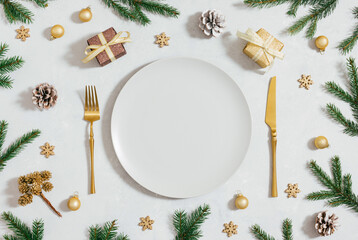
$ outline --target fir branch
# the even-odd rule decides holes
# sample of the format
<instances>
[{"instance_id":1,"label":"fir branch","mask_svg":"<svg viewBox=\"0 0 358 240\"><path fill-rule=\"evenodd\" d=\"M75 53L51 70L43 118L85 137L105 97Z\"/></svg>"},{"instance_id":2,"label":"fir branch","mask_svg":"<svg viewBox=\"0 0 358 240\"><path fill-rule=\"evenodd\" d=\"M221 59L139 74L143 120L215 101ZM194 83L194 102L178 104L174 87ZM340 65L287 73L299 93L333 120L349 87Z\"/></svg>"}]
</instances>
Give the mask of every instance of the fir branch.
<instances>
[{"instance_id":1,"label":"fir branch","mask_svg":"<svg viewBox=\"0 0 358 240\"><path fill-rule=\"evenodd\" d=\"M48 6L48 0L29 0L35 2L38 6L44 8Z\"/></svg>"},{"instance_id":2,"label":"fir branch","mask_svg":"<svg viewBox=\"0 0 358 240\"><path fill-rule=\"evenodd\" d=\"M13 79L12 81L11 78L7 75L0 75L0 87L6 88L8 89L12 88Z\"/></svg>"},{"instance_id":3,"label":"fir branch","mask_svg":"<svg viewBox=\"0 0 358 240\"><path fill-rule=\"evenodd\" d=\"M44 223L42 219L37 219L33 221L32 228L32 236L33 236L32 240L39 240L43 239L44 235Z\"/></svg>"},{"instance_id":4,"label":"fir branch","mask_svg":"<svg viewBox=\"0 0 358 240\"><path fill-rule=\"evenodd\" d=\"M335 121L339 123L345 127L343 131L344 133L349 135L352 136L358 136L358 124L350 120L346 119L338 108L333 104L327 104L326 107L326 109L328 113Z\"/></svg>"},{"instance_id":5,"label":"fir branch","mask_svg":"<svg viewBox=\"0 0 358 240\"><path fill-rule=\"evenodd\" d=\"M104 239L106 240L113 239L117 234L116 232L118 228L118 226L116 226L116 220L111 221L113 222L109 222L105 223L103 230L104 228L104 237L105 235Z\"/></svg>"},{"instance_id":6,"label":"fir branch","mask_svg":"<svg viewBox=\"0 0 358 240\"><path fill-rule=\"evenodd\" d=\"M275 238L268 234L263 230L262 231L261 227L257 224L254 225L250 227L251 232L255 237L256 239L261 240L275 240ZM292 220L291 220L287 218L283 221L282 228L282 236L284 240L293 240L292 224Z\"/></svg>"},{"instance_id":7,"label":"fir branch","mask_svg":"<svg viewBox=\"0 0 358 240\"><path fill-rule=\"evenodd\" d=\"M6 52L9 50L9 46L5 43L0 43L0 59L4 57Z\"/></svg>"},{"instance_id":8,"label":"fir branch","mask_svg":"<svg viewBox=\"0 0 358 240\"><path fill-rule=\"evenodd\" d=\"M353 101L354 101L352 96L347 92L342 89L343 88L334 82L330 81L325 83L325 86L328 91L333 94L340 99L344 101L349 103Z\"/></svg>"},{"instance_id":9,"label":"fir branch","mask_svg":"<svg viewBox=\"0 0 358 240\"><path fill-rule=\"evenodd\" d=\"M107 7L112 8L121 16L126 19L133 21L136 21L137 17L136 17L135 13L128 8L121 5L118 1L119 0L103 0Z\"/></svg>"},{"instance_id":10,"label":"fir branch","mask_svg":"<svg viewBox=\"0 0 358 240\"><path fill-rule=\"evenodd\" d=\"M201 226L208 217L209 214L210 216L210 206L206 204L203 205L194 210L188 217L184 210L179 210L175 211L173 218L173 224L177 233L175 239L176 240L198 240L201 236L202 238L202 233L200 229Z\"/></svg>"},{"instance_id":11,"label":"fir branch","mask_svg":"<svg viewBox=\"0 0 358 240\"><path fill-rule=\"evenodd\" d=\"M18 139L5 150L2 154L0 152L0 170L1 172L6 165L6 162L10 160L20 153L25 147L25 146L30 143L34 141L33 140L39 136L41 132L37 129L23 135L22 137ZM7 123L4 121L0 121L1 126L5 126L4 132L2 133L6 134L7 127ZM2 135L0 138L0 143L1 139Z\"/></svg>"},{"instance_id":12,"label":"fir branch","mask_svg":"<svg viewBox=\"0 0 358 240\"><path fill-rule=\"evenodd\" d=\"M342 40L338 46L338 48L342 54L346 54L352 51L352 50L358 41L358 24L356 24L353 31L350 36L343 40ZM353 10L353 14L356 19L358 19L358 7L355 7Z\"/></svg>"},{"instance_id":13,"label":"fir branch","mask_svg":"<svg viewBox=\"0 0 358 240\"><path fill-rule=\"evenodd\" d=\"M126 235L122 233L121 233L114 239L117 240L129 240L129 237Z\"/></svg>"},{"instance_id":14,"label":"fir branch","mask_svg":"<svg viewBox=\"0 0 358 240\"><path fill-rule=\"evenodd\" d=\"M22 67L22 66L24 62L22 58L17 56L14 57L13 57L2 59L0 61L0 74L4 74L12 72Z\"/></svg>"},{"instance_id":15,"label":"fir branch","mask_svg":"<svg viewBox=\"0 0 358 240\"><path fill-rule=\"evenodd\" d=\"M94 225L96 226L91 226L89 229L89 240L98 240L102 239L103 235L103 231L101 227L98 225Z\"/></svg>"},{"instance_id":16,"label":"fir branch","mask_svg":"<svg viewBox=\"0 0 358 240\"><path fill-rule=\"evenodd\" d=\"M321 183L329 189L328 191L324 191L314 192L308 195L306 199L313 200L326 200L329 205L333 207L344 205L353 211L358 212L358 196L352 192L352 186L351 175L348 174L342 177L340 158L336 156L331 159L331 168L333 179L329 178L327 172L324 172L320 166L318 166L316 162L312 160L309 164L311 171ZM327 180L328 181L333 184L327 184Z\"/></svg>"},{"instance_id":17,"label":"fir branch","mask_svg":"<svg viewBox=\"0 0 358 240\"><path fill-rule=\"evenodd\" d=\"M146 0L134 0L134 4L139 6L145 10L151 13L157 14L169 17L178 17L180 13L177 9L167 4L154 1Z\"/></svg>"},{"instance_id":18,"label":"fir branch","mask_svg":"<svg viewBox=\"0 0 358 240\"><path fill-rule=\"evenodd\" d=\"M33 16L34 16L32 12L21 4L15 1L11 0L1 0L0 2L3 6L6 18L7 18L10 23L22 22L28 24L33 22Z\"/></svg>"},{"instance_id":19,"label":"fir branch","mask_svg":"<svg viewBox=\"0 0 358 240\"><path fill-rule=\"evenodd\" d=\"M292 1L290 0L244 0L244 4L245 4L251 7L256 7L260 8L271 7L277 6L285 3L289 3Z\"/></svg>"},{"instance_id":20,"label":"fir branch","mask_svg":"<svg viewBox=\"0 0 358 240\"><path fill-rule=\"evenodd\" d=\"M256 239L261 240L275 240L275 238L269 235L263 230L261 228L258 224L253 225L250 229L251 231L251 232L255 237Z\"/></svg>"},{"instance_id":21,"label":"fir branch","mask_svg":"<svg viewBox=\"0 0 358 240\"><path fill-rule=\"evenodd\" d=\"M292 224L292 220L291 220L287 218L283 221L282 227L282 231L283 239L286 240L293 240Z\"/></svg>"},{"instance_id":22,"label":"fir branch","mask_svg":"<svg viewBox=\"0 0 358 240\"><path fill-rule=\"evenodd\" d=\"M98 225L92 226L89 229L89 240L129 240L128 236L122 233L121 233L117 235L118 226L117 224L117 220L114 220L110 222L106 222L103 227L102 227Z\"/></svg>"},{"instance_id":23,"label":"fir branch","mask_svg":"<svg viewBox=\"0 0 358 240\"><path fill-rule=\"evenodd\" d=\"M0 120L0 154L2 150L2 149L6 136L7 132L8 124L6 121L2 120L1 122Z\"/></svg>"},{"instance_id":24,"label":"fir branch","mask_svg":"<svg viewBox=\"0 0 358 240\"><path fill-rule=\"evenodd\" d=\"M6 223L9 229L13 231L16 236L16 239L27 240L33 240L33 237L30 228L24 224L21 220L16 217L10 212L3 212L1 216L2 216L2 218ZM11 237L7 235L7 239L11 239Z\"/></svg>"}]
</instances>

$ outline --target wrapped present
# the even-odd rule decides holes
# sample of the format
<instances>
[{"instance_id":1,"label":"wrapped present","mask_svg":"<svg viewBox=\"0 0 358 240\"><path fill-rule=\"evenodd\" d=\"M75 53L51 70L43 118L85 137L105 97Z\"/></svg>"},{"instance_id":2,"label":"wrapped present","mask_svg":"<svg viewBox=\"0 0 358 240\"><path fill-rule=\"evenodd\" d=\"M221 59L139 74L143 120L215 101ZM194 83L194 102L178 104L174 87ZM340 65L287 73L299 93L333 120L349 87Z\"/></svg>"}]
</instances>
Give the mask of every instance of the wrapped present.
<instances>
[{"instance_id":1,"label":"wrapped present","mask_svg":"<svg viewBox=\"0 0 358 240\"><path fill-rule=\"evenodd\" d=\"M121 32L117 33L112 27L87 40L88 46L85 51L85 53L88 56L81 61L85 63L90 61L95 58L96 58L98 62L102 67L108 64L126 54L126 51L122 43L130 42L130 32ZM121 37L122 33L126 33L128 36Z\"/></svg>"},{"instance_id":2,"label":"wrapped present","mask_svg":"<svg viewBox=\"0 0 358 240\"><path fill-rule=\"evenodd\" d=\"M237 32L237 36L247 41L248 42L243 51L250 58L263 68L265 68L272 65L276 57L282 60L284 58L284 54L280 51L284 48L284 44L275 38L269 33L264 29L262 28L255 33L252 29L247 29L246 33Z\"/></svg>"}]
</instances>

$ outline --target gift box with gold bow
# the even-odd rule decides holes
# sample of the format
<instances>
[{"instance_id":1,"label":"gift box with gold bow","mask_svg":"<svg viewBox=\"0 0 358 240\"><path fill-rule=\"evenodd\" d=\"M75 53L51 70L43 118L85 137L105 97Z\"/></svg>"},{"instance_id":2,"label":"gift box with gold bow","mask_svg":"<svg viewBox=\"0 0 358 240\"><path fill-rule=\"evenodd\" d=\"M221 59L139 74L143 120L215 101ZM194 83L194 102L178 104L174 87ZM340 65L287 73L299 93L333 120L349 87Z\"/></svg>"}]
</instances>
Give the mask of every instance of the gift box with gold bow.
<instances>
[{"instance_id":1,"label":"gift box with gold bow","mask_svg":"<svg viewBox=\"0 0 358 240\"><path fill-rule=\"evenodd\" d=\"M273 64L275 58L284 59L284 54L280 51L284 48L284 44L275 38L269 33L264 29L262 28L255 33L252 29L248 29L245 33L237 32L237 36L247 41L248 42L243 51L250 58L263 68L265 68Z\"/></svg>"},{"instance_id":2,"label":"gift box with gold bow","mask_svg":"<svg viewBox=\"0 0 358 240\"><path fill-rule=\"evenodd\" d=\"M95 58L96 58L98 62L102 67L121 57L127 53L123 45L123 43L131 41L129 32L122 32L117 33L112 27L99 34L94 36L87 40L88 46L85 51L85 53L88 56L81 61L85 63L90 61ZM122 36L123 33L127 33L127 36Z\"/></svg>"}]
</instances>

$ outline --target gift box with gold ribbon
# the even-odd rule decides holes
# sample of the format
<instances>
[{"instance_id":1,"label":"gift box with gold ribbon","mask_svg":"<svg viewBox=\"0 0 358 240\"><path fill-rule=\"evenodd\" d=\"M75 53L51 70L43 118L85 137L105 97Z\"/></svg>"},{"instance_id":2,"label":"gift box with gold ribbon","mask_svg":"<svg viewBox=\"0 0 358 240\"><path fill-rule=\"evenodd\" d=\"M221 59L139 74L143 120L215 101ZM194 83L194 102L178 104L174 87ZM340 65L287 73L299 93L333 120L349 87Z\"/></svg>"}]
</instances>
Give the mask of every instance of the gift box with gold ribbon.
<instances>
[{"instance_id":1,"label":"gift box with gold ribbon","mask_svg":"<svg viewBox=\"0 0 358 240\"><path fill-rule=\"evenodd\" d=\"M130 33L126 32L116 32L113 27L112 27L99 34L94 36L87 40L88 46L85 51L85 53L88 56L81 61L85 63L90 61L95 58L96 58L98 62L102 67L121 57L127 53L122 43L130 42ZM123 33L127 36L122 36Z\"/></svg>"},{"instance_id":2,"label":"gift box with gold ribbon","mask_svg":"<svg viewBox=\"0 0 358 240\"><path fill-rule=\"evenodd\" d=\"M280 51L284 48L284 44L275 38L269 33L264 29L262 28L255 33L252 29L249 29L244 33L238 31L237 34L238 37L247 41L248 42L243 51L250 58L263 68L270 66L273 64L275 58L284 59L284 54Z\"/></svg>"}]
</instances>

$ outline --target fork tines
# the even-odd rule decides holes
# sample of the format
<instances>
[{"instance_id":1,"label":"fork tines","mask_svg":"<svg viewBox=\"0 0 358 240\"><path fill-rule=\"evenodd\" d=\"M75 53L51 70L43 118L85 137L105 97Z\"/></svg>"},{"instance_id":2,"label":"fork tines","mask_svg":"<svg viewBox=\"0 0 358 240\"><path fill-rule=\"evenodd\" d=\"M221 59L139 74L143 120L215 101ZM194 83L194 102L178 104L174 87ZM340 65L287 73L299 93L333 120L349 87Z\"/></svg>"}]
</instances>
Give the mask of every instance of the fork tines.
<instances>
[{"instance_id":1,"label":"fork tines","mask_svg":"<svg viewBox=\"0 0 358 240\"><path fill-rule=\"evenodd\" d=\"M86 86L85 89L85 111L99 111L98 99L97 96L96 87L94 86Z\"/></svg>"}]
</instances>

